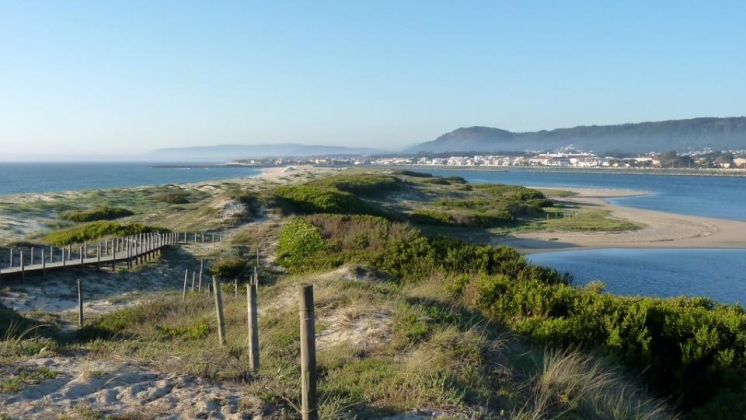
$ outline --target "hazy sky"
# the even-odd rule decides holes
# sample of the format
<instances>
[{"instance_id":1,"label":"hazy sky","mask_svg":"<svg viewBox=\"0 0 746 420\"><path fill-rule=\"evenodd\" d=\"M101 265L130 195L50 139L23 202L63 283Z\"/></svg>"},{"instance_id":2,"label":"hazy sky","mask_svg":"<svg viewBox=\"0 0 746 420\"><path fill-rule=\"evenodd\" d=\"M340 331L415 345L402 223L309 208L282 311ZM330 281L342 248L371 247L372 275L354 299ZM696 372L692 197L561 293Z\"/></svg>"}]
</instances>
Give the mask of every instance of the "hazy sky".
<instances>
[{"instance_id":1,"label":"hazy sky","mask_svg":"<svg viewBox=\"0 0 746 420\"><path fill-rule=\"evenodd\" d=\"M42 154L135 154L163 147L237 143L244 144L291 142L395 148L432 139L461 126L484 125L519 131L575 126L712 116L746 116L746 1L470 1L210 1L58 1L0 0L0 160Z\"/></svg>"}]
</instances>

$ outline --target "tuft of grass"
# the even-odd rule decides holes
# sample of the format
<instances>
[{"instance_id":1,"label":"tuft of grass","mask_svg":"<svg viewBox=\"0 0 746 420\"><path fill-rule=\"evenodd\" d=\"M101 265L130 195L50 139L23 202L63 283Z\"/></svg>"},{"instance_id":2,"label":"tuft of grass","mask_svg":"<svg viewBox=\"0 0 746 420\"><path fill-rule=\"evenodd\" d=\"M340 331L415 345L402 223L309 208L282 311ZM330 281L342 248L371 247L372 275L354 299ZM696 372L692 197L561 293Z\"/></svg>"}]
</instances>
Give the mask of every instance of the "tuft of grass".
<instances>
[{"instance_id":1,"label":"tuft of grass","mask_svg":"<svg viewBox=\"0 0 746 420\"><path fill-rule=\"evenodd\" d=\"M649 420L674 418L660 401L646 397L639 387L631 386L629 381L622 378L619 374L605 367L601 361L574 351L546 351L543 358L543 365L541 370L532 381L530 399L514 413L514 418L521 419L568 418L597 418L603 412L603 418L620 419L640 419Z\"/></svg>"}]
</instances>

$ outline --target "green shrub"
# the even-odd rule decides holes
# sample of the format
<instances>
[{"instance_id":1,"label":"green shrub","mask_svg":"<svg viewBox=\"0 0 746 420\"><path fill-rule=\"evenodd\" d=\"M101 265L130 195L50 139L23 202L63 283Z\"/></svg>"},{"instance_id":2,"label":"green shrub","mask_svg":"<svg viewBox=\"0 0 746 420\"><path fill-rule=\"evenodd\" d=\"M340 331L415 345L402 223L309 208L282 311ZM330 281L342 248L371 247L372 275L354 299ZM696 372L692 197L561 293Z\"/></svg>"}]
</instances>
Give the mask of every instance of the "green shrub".
<instances>
[{"instance_id":1,"label":"green shrub","mask_svg":"<svg viewBox=\"0 0 746 420\"><path fill-rule=\"evenodd\" d=\"M244 278L249 263L244 259L236 257L231 258L219 261L211 265L210 270L210 274L226 279L235 279Z\"/></svg>"},{"instance_id":2,"label":"green shrub","mask_svg":"<svg viewBox=\"0 0 746 420\"><path fill-rule=\"evenodd\" d=\"M423 237L419 231L406 224L369 216L316 215L293 221L282 229L278 255L283 265L296 272L309 271L334 267L350 262L366 263L403 281L420 281L437 272L449 274L470 273L503 274L519 279L536 278L551 284L570 282L568 278L551 269L533 265L512 248L470 244L456 239Z\"/></svg>"},{"instance_id":3,"label":"green shrub","mask_svg":"<svg viewBox=\"0 0 746 420\"><path fill-rule=\"evenodd\" d=\"M168 232L167 229L138 224L122 225L114 222L106 221L97 221L83 224L68 228L52 232L45 236L44 240L57 246L67 245L73 243L81 243L86 241L93 240L108 236L119 236L134 235L142 233L159 232Z\"/></svg>"},{"instance_id":4,"label":"green shrub","mask_svg":"<svg viewBox=\"0 0 746 420\"><path fill-rule=\"evenodd\" d=\"M206 321L203 320L197 323L185 326L167 327L169 326L157 326L156 330L160 333L172 339L177 338L188 340L193 340L202 339L208 336L209 332L209 327Z\"/></svg>"},{"instance_id":5,"label":"green shrub","mask_svg":"<svg viewBox=\"0 0 746 420\"><path fill-rule=\"evenodd\" d=\"M543 342L563 346L600 347L613 356L643 373L644 378L660 392L681 399L685 409L703 405L720 391L741 390L746 381L746 314L741 306L722 305L705 298L674 298L668 299L614 296L600 293L592 288L576 288L560 283L550 283L531 276L517 282L513 276L497 275L479 275L466 284L462 281L452 289L457 294L468 297L468 302L512 326L516 331Z\"/></svg>"},{"instance_id":6,"label":"green shrub","mask_svg":"<svg viewBox=\"0 0 746 420\"><path fill-rule=\"evenodd\" d=\"M452 217L446 213L433 210L422 209L420 210L415 210L409 214L409 220L414 223L433 225L451 225L456 224Z\"/></svg>"},{"instance_id":7,"label":"green shrub","mask_svg":"<svg viewBox=\"0 0 746 420\"><path fill-rule=\"evenodd\" d=\"M284 186L276 188L274 192L276 196L281 202L282 206L291 212L302 214L327 213L346 214L383 214L379 209L349 193L327 188L299 185L301 186Z\"/></svg>"},{"instance_id":8,"label":"green shrub","mask_svg":"<svg viewBox=\"0 0 746 420\"><path fill-rule=\"evenodd\" d=\"M423 173L414 171L404 170L395 170L391 172L391 173L395 175L399 175L420 178L429 178L433 177L433 175L429 173Z\"/></svg>"},{"instance_id":9,"label":"green shrub","mask_svg":"<svg viewBox=\"0 0 746 420\"><path fill-rule=\"evenodd\" d=\"M344 174L318 180L311 182L305 185L324 188L332 188L358 196L367 197L374 197L381 196L400 189L404 182L397 178L392 176L376 174L362 174L350 175Z\"/></svg>"},{"instance_id":10,"label":"green shrub","mask_svg":"<svg viewBox=\"0 0 746 420\"><path fill-rule=\"evenodd\" d=\"M163 193L157 194L153 196L155 200L170 204L186 204L190 202L188 194L182 191L169 191Z\"/></svg>"},{"instance_id":11,"label":"green shrub","mask_svg":"<svg viewBox=\"0 0 746 420\"><path fill-rule=\"evenodd\" d=\"M315 226L301 219L293 219L282 228L279 239L277 257L280 264L287 267L291 267L298 264L305 258L323 249L324 247L324 240Z\"/></svg>"},{"instance_id":12,"label":"green shrub","mask_svg":"<svg viewBox=\"0 0 746 420\"><path fill-rule=\"evenodd\" d=\"M113 220L134 215L132 211L124 208L103 206L84 211L68 211L61 214L59 218L76 222L87 222L103 220Z\"/></svg>"}]
</instances>

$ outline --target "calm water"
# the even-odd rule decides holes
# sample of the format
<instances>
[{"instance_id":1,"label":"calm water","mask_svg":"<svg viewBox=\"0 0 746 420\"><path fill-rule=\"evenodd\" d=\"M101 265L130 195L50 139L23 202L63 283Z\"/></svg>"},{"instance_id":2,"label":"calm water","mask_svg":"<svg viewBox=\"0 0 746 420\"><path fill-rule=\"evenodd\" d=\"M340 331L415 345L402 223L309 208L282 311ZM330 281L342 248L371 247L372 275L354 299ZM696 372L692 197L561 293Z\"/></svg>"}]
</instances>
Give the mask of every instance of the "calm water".
<instances>
[{"instance_id":1,"label":"calm water","mask_svg":"<svg viewBox=\"0 0 746 420\"><path fill-rule=\"evenodd\" d=\"M571 272L575 279L575 284L584 284L592 280L602 280L607 286L607 291L627 295L648 295L664 297L687 295L688 296L706 296L725 303L746 303L746 250L677 250L655 249L600 249L583 251L569 251L533 254L527 257L533 262L555 268L563 272Z\"/></svg>"},{"instance_id":2,"label":"calm water","mask_svg":"<svg viewBox=\"0 0 746 420\"><path fill-rule=\"evenodd\" d=\"M600 250L568 251L534 254L529 256L530 261L572 273L578 285L593 280L602 280L610 292L629 295L667 296L704 296L728 303L746 303L746 250L729 250L604 249ZM615 173L601 174L566 173L519 170L500 172L446 170L437 171L422 170L437 175L462 177L471 182L486 182L530 186L645 190L651 195L608 200L613 204L675 213L741 220L746 220L746 178L740 177L671 176L619 174Z\"/></svg>"},{"instance_id":3,"label":"calm water","mask_svg":"<svg viewBox=\"0 0 746 420\"><path fill-rule=\"evenodd\" d=\"M233 167L207 168L151 168L148 163L0 163L0 195L23 193L35 193L142 186L176 183L184 183L252 176L259 174L259 170L255 168Z\"/></svg>"},{"instance_id":4,"label":"calm water","mask_svg":"<svg viewBox=\"0 0 746 420\"><path fill-rule=\"evenodd\" d=\"M571 173L545 172L526 170L512 170L504 172L446 170L436 171L424 170L422 171L444 176L460 176L471 182L485 182L527 186L562 187L638 190L651 193L645 196L618 198L609 201L614 204L638 208L693 215L741 220L746 220L746 177L677 176L655 175L643 175L612 173Z\"/></svg>"}]
</instances>

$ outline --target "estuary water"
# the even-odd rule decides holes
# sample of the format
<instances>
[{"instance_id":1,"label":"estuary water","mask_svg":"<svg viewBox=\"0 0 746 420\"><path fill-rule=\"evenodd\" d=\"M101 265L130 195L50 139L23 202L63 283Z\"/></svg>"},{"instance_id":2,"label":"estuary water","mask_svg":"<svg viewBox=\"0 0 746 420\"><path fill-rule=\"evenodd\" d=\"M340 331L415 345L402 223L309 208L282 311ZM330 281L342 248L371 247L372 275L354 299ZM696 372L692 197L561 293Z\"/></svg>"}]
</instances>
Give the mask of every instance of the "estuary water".
<instances>
[{"instance_id":1,"label":"estuary water","mask_svg":"<svg viewBox=\"0 0 746 420\"><path fill-rule=\"evenodd\" d=\"M607 291L618 294L666 297L675 296L705 296L724 303L746 303L746 238L744 238L744 249L728 250L696 249L604 249L554 252L533 254L527 257L533 262L573 274L576 284L584 284L593 280L604 281ZM611 204L675 213L746 221L746 177L640 175L617 173L573 173L525 170L510 170L505 172L445 170L423 170L421 171L444 176L460 176L473 183L486 182L530 186L644 190L649 195L610 199Z\"/></svg>"},{"instance_id":2,"label":"estuary water","mask_svg":"<svg viewBox=\"0 0 746 420\"><path fill-rule=\"evenodd\" d=\"M188 183L211 180L217 180L258 175L260 169L248 167L215 167L203 168L171 167L153 168L151 163L0 163L0 196L23 193L39 193L95 189L130 187L176 183Z\"/></svg>"}]
</instances>

